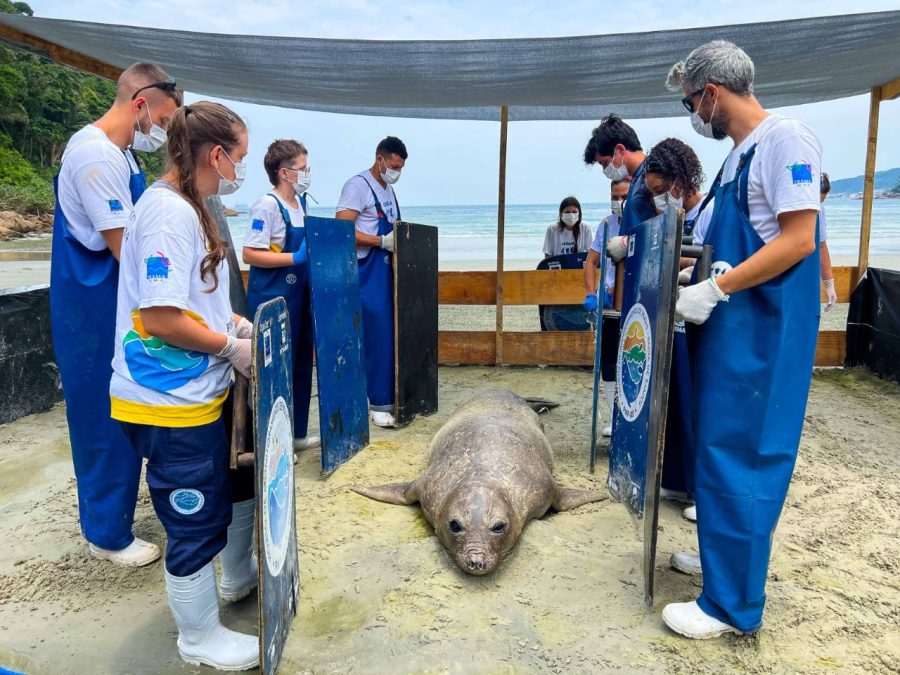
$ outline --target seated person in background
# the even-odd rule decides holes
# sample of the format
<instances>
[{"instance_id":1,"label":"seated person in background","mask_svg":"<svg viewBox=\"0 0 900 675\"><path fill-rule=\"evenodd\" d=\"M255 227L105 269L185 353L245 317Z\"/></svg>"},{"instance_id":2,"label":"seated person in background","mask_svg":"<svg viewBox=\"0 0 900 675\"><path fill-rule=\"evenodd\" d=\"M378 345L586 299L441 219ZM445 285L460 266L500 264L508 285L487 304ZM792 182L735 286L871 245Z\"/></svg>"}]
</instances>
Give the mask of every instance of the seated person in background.
<instances>
[{"instance_id":1,"label":"seated person in background","mask_svg":"<svg viewBox=\"0 0 900 675\"><path fill-rule=\"evenodd\" d=\"M582 223L582 210L579 201L573 195L561 200L557 222L549 226L546 231L543 249L545 258L566 254L572 254L587 251L592 240L592 234L590 226Z\"/></svg>"},{"instance_id":2,"label":"seated person in background","mask_svg":"<svg viewBox=\"0 0 900 675\"><path fill-rule=\"evenodd\" d=\"M826 240L827 236L824 203L831 189L830 179L827 173L822 172L820 182L820 201L823 205L820 209L819 216L820 263L821 273L821 278L826 297L825 313L833 309L837 301L831 259Z\"/></svg>"}]
</instances>

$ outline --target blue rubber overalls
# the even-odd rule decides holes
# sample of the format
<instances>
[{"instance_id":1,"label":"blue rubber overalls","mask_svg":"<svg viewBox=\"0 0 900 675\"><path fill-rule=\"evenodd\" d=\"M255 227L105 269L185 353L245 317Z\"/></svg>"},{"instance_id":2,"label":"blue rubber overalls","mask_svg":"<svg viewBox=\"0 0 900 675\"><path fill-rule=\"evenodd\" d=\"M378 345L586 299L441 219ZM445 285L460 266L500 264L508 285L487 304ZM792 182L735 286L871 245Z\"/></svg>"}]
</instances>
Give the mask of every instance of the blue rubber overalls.
<instances>
[{"instance_id":1,"label":"blue rubber overalls","mask_svg":"<svg viewBox=\"0 0 900 675\"><path fill-rule=\"evenodd\" d=\"M733 294L728 302L718 303L707 321L696 330L695 401L697 526L704 588L697 602L704 612L745 632L755 632L761 625L771 541L787 492L797 454L814 361L819 321L819 249L771 281ZM755 144L741 159L733 181L715 188L715 207L704 241L713 246L715 260L736 267L765 245L750 223L747 195L749 167L755 151Z\"/></svg>"},{"instance_id":2,"label":"blue rubber overalls","mask_svg":"<svg viewBox=\"0 0 900 675\"><path fill-rule=\"evenodd\" d=\"M358 259L360 292L362 310L367 390L371 410L393 413L395 379L393 270L390 252L373 247L364 258ZM377 235L382 236L389 234L393 229L393 224L388 219L371 185L366 181L374 199L378 222ZM400 208L397 202L397 219L400 220Z\"/></svg>"},{"instance_id":3,"label":"blue rubber overalls","mask_svg":"<svg viewBox=\"0 0 900 675\"><path fill-rule=\"evenodd\" d=\"M52 337L64 395L73 461L77 484L81 530L86 540L98 547L110 550L121 550L133 542L132 528L142 461L131 447L118 422L111 419L109 390L114 350L119 263L108 248L97 251L89 250L74 237L60 205L57 173L54 179L55 206L52 243L50 300ZM146 188L145 174L139 169L131 173L129 182L132 203L136 203Z\"/></svg>"},{"instance_id":4,"label":"blue rubber overalls","mask_svg":"<svg viewBox=\"0 0 900 675\"><path fill-rule=\"evenodd\" d=\"M290 318L293 367L294 422L294 436L301 439L307 436L310 401L311 397L314 333L312 320L308 264L268 268L251 266L248 283L247 301L251 320L255 314L258 306L281 295L286 301ZM287 210L277 197L270 193L277 203L286 227L283 253L294 253L307 244L305 227L293 225ZM302 210L306 213L306 195L298 197Z\"/></svg>"}]
</instances>

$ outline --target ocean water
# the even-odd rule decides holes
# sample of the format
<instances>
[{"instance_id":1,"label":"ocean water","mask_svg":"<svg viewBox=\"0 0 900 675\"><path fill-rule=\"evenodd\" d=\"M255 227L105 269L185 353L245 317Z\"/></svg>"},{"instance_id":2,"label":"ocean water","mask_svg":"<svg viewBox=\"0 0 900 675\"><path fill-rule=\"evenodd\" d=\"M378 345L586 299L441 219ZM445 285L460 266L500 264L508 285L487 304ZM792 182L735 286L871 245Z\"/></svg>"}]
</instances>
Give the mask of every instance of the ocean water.
<instances>
[{"instance_id":1,"label":"ocean water","mask_svg":"<svg viewBox=\"0 0 900 675\"><path fill-rule=\"evenodd\" d=\"M439 233L439 262L467 261L484 264L483 269L491 269L496 257L497 208L492 205L456 206L402 206L402 214L405 221L437 226ZM543 257L542 248L546 227L556 221L558 204L507 205L506 215L504 259L512 261L539 260ZM836 255L857 255L862 204L861 200L834 198L825 202L829 250ZM873 221L869 255L900 255L900 200L875 200L873 210ZM609 213L609 203L582 203L585 219L596 233L597 224ZM240 249L250 221L245 214L228 219L236 247ZM309 215L333 217L334 209L313 205Z\"/></svg>"}]
</instances>

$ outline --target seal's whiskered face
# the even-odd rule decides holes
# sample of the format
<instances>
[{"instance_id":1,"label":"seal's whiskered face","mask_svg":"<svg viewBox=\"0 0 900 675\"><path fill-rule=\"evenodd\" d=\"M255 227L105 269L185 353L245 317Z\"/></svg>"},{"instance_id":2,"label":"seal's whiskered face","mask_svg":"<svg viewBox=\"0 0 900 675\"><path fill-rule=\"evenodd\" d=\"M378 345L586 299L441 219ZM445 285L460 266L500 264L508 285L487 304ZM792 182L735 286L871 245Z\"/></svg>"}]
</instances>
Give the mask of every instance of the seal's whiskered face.
<instances>
[{"instance_id":1,"label":"seal's whiskered face","mask_svg":"<svg viewBox=\"0 0 900 675\"><path fill-rule=\"evenodd\" d=\"M475 575L488 574L497 568L516 541L512 510L505 496L497 489L481 485L464 486L450 494L441 512L444 517L435 528L440 539L453 556L456 563L464 572Z\"/></svg>"}]
</instances>

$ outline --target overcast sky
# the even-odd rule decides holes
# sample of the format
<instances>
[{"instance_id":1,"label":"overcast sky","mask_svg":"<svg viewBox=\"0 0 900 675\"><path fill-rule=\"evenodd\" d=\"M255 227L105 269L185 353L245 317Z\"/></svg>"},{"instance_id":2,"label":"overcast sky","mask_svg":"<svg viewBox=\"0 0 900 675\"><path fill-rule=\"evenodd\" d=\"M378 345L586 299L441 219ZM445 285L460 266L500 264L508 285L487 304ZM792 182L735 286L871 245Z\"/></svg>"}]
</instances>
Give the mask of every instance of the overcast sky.
<instances>
[{"instance_id":1,"label":"overcast sky","mask_svg":"<svg viewBox=\"0 0 900 675\"><path fill-rule=\"evenodd\" d=\"M698 0L688 3L638 1L568 0L564 3L524 0L513 3L465 0L441 1L325 0L247 0L231 3L214 0L29 0L37 16L208 32L356 39L458 39L548 37L633 32L799 18L897 9L897 0L822 0L792 4L781 0ZM250 203L269 188L261 163L268 143L275 138L297 138L309 148L313 177L311 193L324 205L335 205L343 181L371 164L376 143L387 134L403 138L411 156L396 190L401 204L487 204L496 203L499 123L489 122L399 119L318 113L223 101L247 120L251 135L248 176L244 187L231 198L233 203ZM571 193L586 201L605 201L609 186L598 167L585 168L580 158L594 122L552 122L511 122L509 129L507 203L552 203ZM864 168L869 96L778 110L809 123L823 143L825 169L834 179L860 175ZM645 149L666 137L675 136L693 145L711 181L729 148L729 142L704 139L693 132L687 117L632 121ZM882 103L877 169L900 166L900 102ZM273 68L278 68L278 54L271 54ZM189 93L188 102L200 98ZM685 45L685 56L694 45Z\"/></svg>"}]
</instances>

